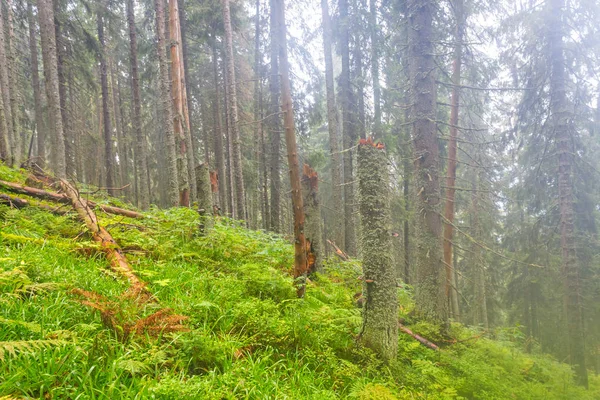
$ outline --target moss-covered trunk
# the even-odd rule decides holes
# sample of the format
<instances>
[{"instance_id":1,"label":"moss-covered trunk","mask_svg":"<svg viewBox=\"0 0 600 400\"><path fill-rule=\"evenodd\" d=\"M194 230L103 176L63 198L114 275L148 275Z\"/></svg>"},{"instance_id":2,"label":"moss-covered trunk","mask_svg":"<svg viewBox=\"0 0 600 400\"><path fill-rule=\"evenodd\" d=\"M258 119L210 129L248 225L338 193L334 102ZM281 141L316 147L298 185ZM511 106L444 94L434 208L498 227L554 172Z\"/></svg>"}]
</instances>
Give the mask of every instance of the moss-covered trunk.
<instances>
[{"instance_id":1,"label":"moss-covered trunk","mask_svg":"<svg viewBox=\"0 0 600 400\"><path fill-rule=\"evenodd\" d=\"M200 219L199 231L201 235L208 235L212 229L214 224L213 215L213 203L212 198L213 192L211 186L211 180L208 165L207 163L203 163L195 168L195 172L197 193L198 211Z\"/></svg>"},{"instance_id":2,"label":"moss-covered trunk","mask_svg":"<svg viewBox=\"0 0 600 400\"><path fill-rule=\"evenodd\" d=\"M363 296L365 300L363 307L363 323L361 337L364 344L375 351L385 360L391 360L396 357L398 345L398 308L396 274L392 261L389 201L389 178L387 169L385 151L383 145L374 143L370 140L361 140L358 149L358 163L359 207L362 226L363 280Z\"/></svg>"}]
</instances>

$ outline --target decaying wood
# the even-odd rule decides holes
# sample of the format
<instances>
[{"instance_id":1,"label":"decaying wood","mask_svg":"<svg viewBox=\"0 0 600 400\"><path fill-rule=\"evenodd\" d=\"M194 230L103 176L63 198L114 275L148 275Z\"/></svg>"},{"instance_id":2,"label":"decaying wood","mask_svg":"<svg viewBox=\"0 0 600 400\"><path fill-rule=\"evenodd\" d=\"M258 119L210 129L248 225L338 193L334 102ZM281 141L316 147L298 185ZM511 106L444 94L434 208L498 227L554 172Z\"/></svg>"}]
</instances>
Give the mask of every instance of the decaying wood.
<instances>
[{"instance_id":1,"label":"decaying wood","mask_svg":"<svg viewBox=\"0 0 600 400\"><path fill-rule=\"evenodd\" d=\"M433 350L438 351L439 351L439 347L435 344L419 335L414 333L409 329L400 323L397 325L399 326L399 330L409 335L422 344L427 347Z\"/></svg>"},{"instance_id":2,"label":"decaying wood","mask_svg":"<svg viewBox=\"0 0 600 400\"><path fill-rule=\"evenodd\" d=\"M348 255L342 250L332 241L328 239L327 242L329 244L332 246L337 256L344 261L348 261L350 259Z\"/></svg>"},{"instance_id":3,"label":"decaying wood","mask_svg":"<svg viewBox=\"0 0 600 400\"><path fill-rule=\"evenodd\" d=\"M66 194L52 192L37 188L23 185L18 183L2 181L0 179L0 186L14 193L24 194L41 199L48 200L65 204L71 204L71 201ZM88 200L87 205L92 208L98 207L103 211L110 214L119 215L139 219L145 218L144 215L138 212L117 207L99 204Z\"/></svg>"},{"instance_id":4,"label":"decaying wood","mask_svg":"<svg viewBox=\"0 0 600 400\"><path fill-rule=\"evenodd\" d=\"M110 263L111 269L122 277L126 278L131 285L131 294L136 297L151 299L152 295L148 291L146 287L146 283L138 278L122 253L120 248L112 237L109 232L99 225L97 217L91 208L88 202L80 197L78 191L67 181L61 178L60 182L61 188L70 201L73 207L92 234L94 241L100 243L101 247Z\"/></svg>"},{"instance_id":5,"label":"decaying wood","mask_svg":"<svg viewBox=\"0 0 600 400\"><path fill-rule=\"evenodd\" d=\"M23 208L31 206L37 207L58 215L63 215L69 211L58 207L52 207L52 206L35 202L35 203L28 200L0 193L0 204L6 204L12 207L17 208Z\"/></svg>"}]
</instances>

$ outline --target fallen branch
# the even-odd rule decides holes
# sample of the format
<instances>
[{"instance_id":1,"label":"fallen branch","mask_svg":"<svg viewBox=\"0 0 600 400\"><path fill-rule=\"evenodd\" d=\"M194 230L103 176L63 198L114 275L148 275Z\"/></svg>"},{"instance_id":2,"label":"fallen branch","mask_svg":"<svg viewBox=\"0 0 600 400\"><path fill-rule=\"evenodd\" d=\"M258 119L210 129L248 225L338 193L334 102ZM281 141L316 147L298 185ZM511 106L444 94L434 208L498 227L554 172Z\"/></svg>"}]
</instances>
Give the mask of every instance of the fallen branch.
<instances>
[{"instance_id":1,"label":"fallen branch","mask_svg":"<svg viewBox=\"0 0 600 400\"><path fill-rule=\"evenodd\" d=\"M92 233L94 241L98 242L110 263L112 270L129 281L131 288L130 294L134 297L141 297L147 301L154 298L146 287L146 283L139 279L122 253L120 248L108 231L99 225L98 220L89 203L80 197L78 192L70 183L61 178L60 183L62 189L81 219Z\"/></svg>"},{"instance_id":2,"label":"fallen branch","mask_svg":"<svg viewBox=\"0 0 600 400\"><path fill-rule=\"evenodd\" d=\"M398 324L400 331L409 335L422 344L427 347L435 351L439 351L439 347L435 344L426 339L419 335L414 333L409 329L400 323Z\"/></svg>"},{"instance_id":3,"label":"fallen branch","mask_svg":"<svg viewBox=\"0 0 600 400\"><path fill-rule=\"evenodd\" d=\"M64 215L69 211L61 209L59 207L54 207L44 204L31 202L31 201L24 199L7 195L0 192L0 204L6 204L12 207L20 209L26 207L33 206L41 208L54 214L60 215Z\"/></svg>"},{"instance_id":4,"label":"fallen branch","mask_svg":"<svg viewBox=\"0 0 600 400\"><path fill-rule=\"evenodd\" d=\"M25 194L34 197L61 203L66 204L71 204L71 201L66 194L52 192L11 182L1 181L0 179L0 186L1 186L14 193ZM144 215L138 212L117 207L98 204L92 201L87 201L88 205L93 208L97 207L109 214L120 215L132 218L141 219L145 218Z\"/></svg>"},{"instance_id":5,"label":"fallen branch","mask_svg":"<svg viewBox=\"0 0 600 400\"><path fill-rule=\"evenodd\" d=\"M348 261L350 258L345 252L338 247L335 243L328 239L327 242L329 244L332 246L337 256L344 261Z\"/></svg>"}]
</instances>

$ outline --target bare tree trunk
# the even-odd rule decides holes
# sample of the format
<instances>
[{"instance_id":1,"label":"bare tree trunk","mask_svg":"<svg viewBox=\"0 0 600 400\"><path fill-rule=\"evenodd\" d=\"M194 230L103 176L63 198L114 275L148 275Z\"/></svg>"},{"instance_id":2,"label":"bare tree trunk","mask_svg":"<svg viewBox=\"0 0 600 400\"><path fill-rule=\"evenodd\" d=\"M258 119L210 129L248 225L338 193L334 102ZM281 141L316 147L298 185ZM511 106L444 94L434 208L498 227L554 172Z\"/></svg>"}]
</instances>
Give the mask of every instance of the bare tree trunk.
<instances>
[{"instance_id":1,"label":"bare tree trunk","mask_svg":"<svg viewBox=\"0 0 600 400\"><path fill-rule=\"evenodd\" d=\"M570 363L575 366L576 375L578 383L587 387L588 383L585 355L585 343L580 278L576 252L573 195L573 184L574 178L573 163L573 135L572 110L567 93L567 78L565 68L563 14L564 0L551 0L548 24L548 30L550 73L550 113L553 129L556 140L556 148L558 156L558 193L560 213L560 224L562 263L562 269L565 290L564 299L565 320L567 321L567 339L569 351Z\"/></svg>"},{"instance_id":2,"label":"bare tree trunk","mask_svg":"<svg viewBox=\"0 0 600 400\"><path fill-rule=\"evenodd\" d=\"M141 116L141 99L139 83L138 61L137 56L137 36L135 23L134 0L127 0L127 18L129 30L130 44L131 85L132 95L132 123L135 134L136 146L135 153L137 177L139 192L138 194L140 207L145 210L149 207L149 198L147 174L148 166L146 161L147 147L145 135L143 134Z\"/></svg>"},{"instance_id":3,"label":"bare tree trunk","mask_svg":"<svg viewBox=\"0 0 600 400\"><path fill-rule=\"evenodd\" d=\"M60 105L58 70L56 48L56 42L54 24L54 12L51 0L38 0L38 15L41 33L41 40L44 65L44 72L46 80L46 87L48 106L48 111L50 126L53 132L53 145L52 149L53 157L53 168L57 177L62 178L66 178L66 171L65 148L63 126Z\"/></svg>"},{"instance_id":4,"label":"bare tree trunk","mask_svg":"<svg viewBox=\"0 0 600 400\"><path fill-rule=\"evenodd\" d=\"M216 40L213 36L212 47L212 51L215 91L215 97L213 102L214 112L214 121L215 125L214 134L214 146L216 165L218 176L219 205L225 212L227 201L227 180L224 156L224 150L222 124L222 115L220 109L220 96L217 52L216 47Z\"/></svg>"},{"instance_id":5,"label":"bare tree trunk","mask_svg":"<svg viewBox=\"0 0 600 400\"><path fill-rule=\"evenodd\" d=\"M36 164L43 168L45 164L46 153L45 152L45 146L46 128L44 119L42 102L41 97L41 91L39 75L39 69L37 45L36 32L36 25L33 13L33 9L32 0L28 1L29 44L30 50L32 80L32 84L34 99L35 121L37 137L37 148L38 148Z\"/></svg>"},{"instance_id":6,"label":"bare tree trunk","mask_svg":"<svg viewBox=\"0 0 600 400\"><path fill-rule=\"evenodd\" d=\"M8 52L8 66L10 78L12 85L10 92L10 104L12 119L12 127L13 127L11 144L12 148L13 160L14 165L20 165L22 153L22 149L26 145L21 143L25 139L20 137L19 102L20 104L19 93L20 84L19 79L18 60L13 23L13 0L7 0L7 12L8 34L8 46L6 51Z\"/></svg>"},{"instance_id":7,"label":"bare tree trunk","mask_svg":"<svg viewBox=\"0 0 600 400\"><path fill-rule=\"evenodd\" d=\"M445 293L445 269L443 264L442 239L442 222L439 211L441 196L438 170L439 160L438 138L436 134L435 111L436 98L435 81L432 72L435 67L433 55L433 26L434 0L410 0L408 4L409 26L409 42L408 46L410 65L412 137L415 149L416 185L418 193L416 209L419 210L417 217L418 225L417 279L415 300L418 313L430 320L447 324L448 316L448 305Z\"/></svg>"},{"instance_id":8,"label":"bare tree trunk","mask_svg":"<svg viewBox=\"0 0 600 400\"><path fill-rule=\"evenodd\" d=\"M118 109L119 105L116 80L115 67L114 59L110 58L108 60L108 66L110 77L109 87L110 93L110 108L112 112L114 120L116 133L116 145L117 155L119 162L115 177L118 182L118 185L122 186L126 184L128 179L125 172L124 159L125 154L124 147L124 141L121 116ZM125 194L122 191L120 195Z\"/></svg>"},{"instance_id":9,"label":"bare tree trunk","mask_svg":"<svg viewBox=\"0 0 600 400\"><path fill-rule=\"evenodd\" d=\"M280 105L279 101L280 93L280 88L278 51L280 34L277 30L278 28L277 20L279 0L270 0L271 13L270 16L270 27L271 49L270 47L271 66L269 80L270 102L269 113L271 114L270 119L270 140L271 144L270 161L270 187L271 191L270 206L270 216L271 220L270 225L270 229L275 232L282 233L281 218L281 161L280 157L281 145L281 126Z\"/></svg>"},{"instance_id":10,"label":"bare tree trunk","mask_svg":"<svg viewBox=\"0 0 600 400\"><path fill-rule=\"evenodd\" d=\"M353 86L356 86L357 94L357 120L356 126L358 130L358 137L362 139L366 139L366 124L365 126L366 119L365 104L364 100L365 96L364 89L363 63L362 52L360 45L362 41L359 32L355 34L353 54L355 66L355 82Z\"/></svg>"},{"instance_id":11,"label":"bare tree trunk","mask_svg":"<svg viewBox=\"0 0 600 400\"><path fill-rule=\"evenodd\" d=\"M299 165L296 141L293 107L289 77L289 72L285 18L285 9L284 0L275 0L277 4L277 31L279 35L277 42L279 46L279 59L281 66L281 104L284 115L284 126L288 160L290 172L291 195L294 221L295 254L294 269L294 276L297 287L297 293L299 297L303 297L305 290L305 285L308 263L307 265L306 245L304 231L304 209Z\"/></svg>"},{"instance_id":12,"label":"bare tree trunk","mask_svg":"<svg viewBox=\"0 0 600 400\"><path fill-rule=\"evenodd\" d=\"M212 193L211 188L209 168L207 163L203 163L196 167L196 174L198 193L197 192L198 206L198 211L200 219L199 230L200 235L208 235L212 229L214 224L213 215Z\"/></svg>"},{"instance_id":13,"label":"bare tree trunk","mask_svg":"<svg viewBox=\"0 0 600 400\"><path fill-rule=\"evenodd\" d=\"M373 93L374 113L373 117L374 121L373 126L373 130L375 137L381 137L382 133L381 130L381 89L379 79L379 45L377 15L377 7L376 0L370 0L369 4L370 10L369 14L370 22L369 20L371 41L371 72L373 87Z\"/></svg>"},{"instance_id":14,"label":"bare tree trunk","mask_svg":"<svg viewBox=\"0 0 600 400\"><path fill-rule=\"evenodd\" d=\"M161 117L163 120L165 134L167 153L166 159L167 163L168 197L168 205L175 206L179 204L179 186L176 144L173 120L173 106L169 82L170 82L167 56L166 52L165 15L164 0L155 0L157 33L157 41L160 76L159 82L161 97ZM145 189L140 182L140 191ZM141 173L146 173L142 170Z\"/></svg>"},{"instance_id":15,"label":"bare tree trunk","mask_svg":"<svg viewBox=\"0 0 600 400\"><path fill-rule=\"evenodd\" d=\"M464 27L463 0L456 0L454 3L454 12L456 21L455 44L455 52L453 64L452 79L453 86L451 96L450 139L448 145L448 161L446 185L446 196L444 214L446 222L444 225L444 240L443 244L444 260L446 272L446 296L452 307L452 314L456 320L459 313L458 309L457 294L456 290L452 286L452 278L453 226L455 210L455 187L457 163L457 144L459 113L459 103L461 79L462 45Z\"/></svg>"},{"instance_id":16,"label":"bare tree trunk","mask_svg":"<svg viewBox=\"0 0 600 400\"><path fill-rule=\"evenodd\" d=\"M398 304L396 278L396 272L393 262L391 252L392 242L390 228L389 191L389 175L384 147L381 143L374 144L371 139L366 140L362 139L358 147L358 173L360 200L360 214L362 223L363 289L363 322L360 336L365 345L373 349L386 361L391 361L396 358L398 347Z\"/></svg>"},{"instance_id":17,"label":"bare tree trunk","mask_svg":"<svg viewBox=\"0 0 600 400\"><path fill-rule=\"evenodd\" d=\"M10 84L11 78L9 73L7 56L6 53L6 41L4 24L3 7L0 7L0 79L2 100L4 112L4 117L6 124L6 131L3 135L6 143L6 151L5 149L7 163L10 165L14 165L15 158L18 156L14 154L13 133L14 135L13 124L13 120L11 108L11 103Z\"/></svg>"},{"instance_id":18,"label":"bare tree trunk","mask_svg":"<svg viewBox=\"0 0 600 400\"><path fill-rule=\"evenodd\" d=\"M106 11L104 2L99 2L97 13L97 28L100 45L99 57L100 61L100 71L103 118L103 129L105 149L104 159L105 163L105 184L110 195L115 195L114 186L115 173L114 169L115 158L113 152L113 146L112 131L109 104L108 81L108 68L106 60L106 44L104 34L104 28L103 15Z\"/></svg>"},{"instance_id":19,"label":"bare tree trunk","mask_svg":"<svg viewBox=\"0 0 600 400\"><path fill-rule=\"evenodd\" d=\"M473 322L476 325L481 325L487 329L488 327L487 301L485 283L485 262L481 248L477 243L473 243L472 249L472 253L474 257L472 264L473 272L474 289ZM479 216L480 211L479 206L478 182L479 178L476 172L473 178L471 195L472 209L471 213L472 219L472 236L482 241L482 231Z\"/></svg>"},{"instance_id":20,"label":"bare tree trunk","mask_svg":"<svg viewBox=\"0 0 600 400\"><path fill-rule=\"evenodd\" d=\"M339 146L337 112L335 101L334 76L333 69L332 44L332 35L331 21L329 13L328 0L321 0L321 5L323 25L323 35L325 66L327 115L329 138L329 145L332 159L331 162L331 177L332 193L331 204L335 211L330 225L334 242L340 245L344 244L344 213L339 211L339 205L341 205L343 200L342 192L341 159Z\"/></svg>"},{"instance_id":21,"label":"bare tree trunk","mask_svg":"<svg viewBox=\"0 0 600 400\"><path fill-rule=\"evenodd\" d=\"M318 174L308 164L304 164L302 176L303 200L305 219L305 234L308 268L308 273L322 272L323 249L322 240L322 231L321 227L322 223L318 186Z\"/></svg>"},{"instance_id":22,"label":"bare tree trunk","mask_svg":"<svg viewBox=\"0 0 600 400\"><path fill-rule=\"evenodd\" d=\"M343 143L344 151L343 158L344 180L344 196L345 250L349 255L356 255L356 237L354 211L354 203L355 199L354 192L353 153L352 149L355 145L356 137L356 133L354 128L353 111L353 94L351 89L350 74L349 28L350 21L348 14L348 0L339 0L340 34L340 47L342 62L342 69L340 77L340 84L342 105L343 135Z\"/></svg>"}]
</instances>

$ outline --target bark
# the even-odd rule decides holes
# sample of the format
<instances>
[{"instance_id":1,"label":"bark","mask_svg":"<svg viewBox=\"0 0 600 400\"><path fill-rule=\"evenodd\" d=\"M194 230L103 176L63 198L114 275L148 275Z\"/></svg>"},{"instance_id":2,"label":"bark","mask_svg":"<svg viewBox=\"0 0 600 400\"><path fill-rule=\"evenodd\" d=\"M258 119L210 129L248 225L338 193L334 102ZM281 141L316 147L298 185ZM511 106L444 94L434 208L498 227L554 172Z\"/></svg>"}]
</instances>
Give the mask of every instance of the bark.
<instances>
[{"instance_id":1,"label":"bark","mask_svg":"<svg viewBox=\"0 0 600 400\"><path fill-rule=\"evenodd\" d=\"M13 133L13 120L11 108L10 82L11 78L9 73L7 56L6 51L6 42L4 22L4 11L3 7L0 7L0 76L2 103L6 128L2 124L3 136L3 141L6 143L5 158L10 166L14 165L14 158L18 156L14 154Z\"/></svg>"},{"instance_id":2,"label":"bark","mask_svg":"<svg viewBox=\"0 0 600 400\"><path fill-rule=\"evenodd\" d=\"M365 345L379 354L382 359L388 362L395 359L398 351L398 306L396 272L392 258L392 238L390 228L391 221L389 205L390 196L389 189L389 175L384 146L380 143L375 144L371 139L362 139L358 147L358 167L359 207L362 226L361 244L363 263L363 322L360 336Z\"/></svg>"},{"instance_id":3,"label":"bark","mask_svg":"<svg viewBox=\"0 0 600 400\"><path fill-rule=\"evenodd\" d=\"M308 164L304 164L302 178L303 196L303 200L305 219L305 234L307 251L308 269L309 274L322 271L323 249L322 241L321 216L321 212L318 187L318 174Z\"/></svg>"},{"instance_id":4,"label":"bark","mask_svg":"<svg viewBox=\"0 0 600 400\"><path fill-rule=\"evenodd\" d=\"M575 237L573 186L574 177L573 142L572 107L569 103L567 92L567 75L564 48L564 39L563 14L564 0L550 0L549 18L547 22L549 50L550 76L550 113L553 130L550 134L555 134L558 169L558 196L559 200L562 270L565 291L564 296L564 303L565 319L567 323L567 338L569 353L569 361L574 366L578 383L587 387L588 383L585 355L585 344L581 290L579 266L577 261Z\"/></svg>"},{"instance_id":5,"label":"bark","mask_svg":"<svg viewBox=\"0 0 600 400\"><path fill-rule=\"evenodd\" d=\"M161 117L165 134L166 146L166 152L168 192L167 198L169 206L175 206L179 204L179 181L177 163L177 156L175 134L173 122L173 107L171 93L169 83L170 81L168 63L166 51L165 17L164 0L155 0L156 16L157 42L160 78L159 85L161 95ZM139 189L143 190L143 186Z\"/></svg>"},{"instance_id":6,"label":"bark","mask_svg":"<svg viewBox=\"0 0 600 400\"><path fill-rule=\"evenodd\" d=\"M378 138L382 136L381 127L381 89L379 79L379 37L377 18L377 7L376 0L370 0L369 4L370 10L369 9L371 45L371 72L373 87L373 101L374 105L373 124L373 132L375 137Z\"/></svg>"},{"instance_id":7,"label":"bark","mask_svg":"<svg viewBox=\"0 0 600 400\"><path fill-rule=\"evenodd\" d=\"M228 86L228 106L231 137L231 147L232 169L235 186L235 205L237 218L243 220L247 219L246 213L244 185L242 166L241 144L239 130L237 99L237 92L233 46L229 0L221 0L225 31L225 52L227 64Z\"/></svg>"},{"instance_id":8,"label":"bark","mask_svg":"<svg viewBox=\"0 0 600 400\"><path fill-rule=\"evenodd\" d=\"M455 41L456 43L452 74L452 81L453 85L451 97L450 132L450 138L448 144L448 159L444 215L445 216L443 249L446 274L446 296L452 307L452 314L456 320L458 315L457 300L457 294L452 285L452 259L453 247L452 243L453 237L453 226L455 210L455 187L457 163L457 144L459 113L459 105L461 78L462 46L464 27L463 0L456 0L454 3L454 10L456 22Z\"/></svg>"},{"instance_id":9,"label":"bark","mask_svg":"<svg viewBox=\"0 0 600 400\"><path fill-rule=\"evenodd\" d=\"M45 82L48 106L48 117L53 136L52 144L53 164L54 171L57 177L62 178L66 178L66 168L65 149L63 125L60 104L58 69L54 23L54 12L51 0L38 0L38 15L41 33L41 39L44 67Z\"/></svg>"},{"instance_id":10,"label":"bark","mask_svg":"<svg viewBox=\"0 0 600 400\"><path fill-rule=\"evenodd\" d=\"M119 161L118 168L116 168L115 175L120 186L126 185L128 182L128 178L126 173L125 154L124 145L123 126L119 109L119 105L115 69L115 63L113 59L109 59L110 88L110 108L112 111L115 125L116 137L116 144L117 156Z\"/></svg>"},{"instance_id":11,"label":"bark","mask_svg":"<svg viewBox=\"0 0 600 400\"><path fill-rule=\"evenodd\" d=\"M97 30L100 47L99 51L100 71L102 106L104 147L105 177L105 185L109 194L115 196L114 186L115 180L115 158L113 152L113 146L112 131L109 104L108 81L108 68L106 58L106 43L104 35L104 24L103 15L105 12L105 4L102 3L97 11Z\"/></svg>"},{"instance_id":12,"label":"bark","mask_svg":"<svg viewBox=\"0 0 600 400\"><path fill-rule=\"evenodd\" d=\"M7 8L8 38L8 45L6 50L8 54L8 66L10 78L12 85L10 89L10 104L12 119L12 138L11 142L13 159L13 165L19 166L22 154L22 147L25 147L24 138L20 138L19 115L19 91L20 85L18 60L13 23L13 0L7 0Z\"/></svg>"},{"instance_id":13,"label":"bark","mask_svg":"<svg viewBox=\"0 0 600 400\"><path fill-rule=\"evenodd\" d=\"M67 82L66 73L68 69L65 66L67 58L65 43L62 33L61 13L59 0L53 0L54 16L54 28L56 40L57 66L59 86L59 95L61 116L63 127L65 154L65 165L67 177L75 177L74 161L74 150L72 144L72 130L69 125L71 121L69 117L66 103L67 99Z\"/></svg>"},{"instance_id":14,"label":"bark","mask_svg":"<svg viewBox=\"0 0 600 400\"><path fill-rule=\"evenodd\" d=\"M327 240L327 243L332 247L333 247L335 254L343 261L349 261L350 259L350 257L333 242L331 240Z\"/></svg>"},{"instance_id":15,"label":"bark","mask_svg":"<svg viewBox=\"0 0 600 400\"><path fill-rule=\"evenodd\" d=\"M298 297L304 296L306 286L307 262L306 245L304 229L304 210L299 163L296 142L294 117L290 83L285 19L285 9L284 0L275 0L277 13L277 30L279 34L277 42L279 46L278 52L281 70L281 105L284 115L284 128L288 162L290 171L290 179L292 204L293 210L295 247L294 274Z\"/></svg>"},{"instance_id":16,"label":"bark","mask_svg":"<svg viewBox=\"0 0 600 400\"><path fill-rule=\"evenodd\" d=\"M195 175L197 182L196 186L198 191L197 193L198 211L200 219L199 230L200 235L208 235L212 229L214 224L213 215L213 208L212 197L211 182L208 164L204 163L196 167Z\"/></svg>"},{"instance_id":17,"label":"bark","mask_svg":"<svg viewBox=\"0 0 600 400\"><path fill-rule=\"evenodd\" d=\"M400 331L409 335L422 344L427 347L433 350L438 351L439 351L439 347L435 344L419 335L412 332L412 331L401 324L399 324L399 329Z\"/></svg>"},{"instance_id":18,"label":"bark","mask_svg":"<svg viewBox=\"0 0 600 400\"><path fill-rule=\"evenodd\" d=\"M336 211L330 225L333 239L337 243L344 243L344 213L339 211L339 205L341 205L343 200L342 192L341 161L341 156L339 146L337 112L335 101L334 76L333 68L332 41L333 36L329 11L328 0L321 0L321 5L322 15L326 86L327 118L329 138L329 144L331 155L331 177L332 193L331 204Z\"/></svg>"},{"instance_id":19,"label":"bark","mask_svg":"<svg viewBox=\"0 0 600 400\"><path fill-rule=\"evenodd\" d=\"M404 259L404 281L407 285L411 283L411 276L410 272L411 268L410 257L410 222L409 218L410 208L410 181L409 177L410 173L409 161L404 161L403 193L405 217L403 223L403 237Z\"/></svg>"},{"instance_id":20,"label":"bark","mask_svg":"<svg viewBox=\"0 0 600 400\"><path fill-rule=\"evenodd\" d=\"M189 170L188 155L188 141L186 137L186 129L189 130L186 101L183 71L183 67L181 64L181 42L178 7L177 0L169 0L169 24L171 67L171 92L173 104L173 124L176 141L179 152L177 160L177 166L179 186L179 206L189 207L190 203L190 178L192 175Z\"/></svg>"},{"instance_id":21,"label":"bark","mask_svg":"<svg viewBox=\"0 0 600 400\"><path fill-rule=\"evenodd\" d=\"M432 73L435 67L433 42L432 44L434 1L409 0L408 4L409 26L409 43L408 48L410 63L410 69L412 137L415 151L416 187L418 192L416 209L420 211L416 215L418 229L417 276L415 302L417 312L427 319L447 325L448 307L445 294L445 270L442 259L442 221L438 210L441 202L439 177L438 173L439 153L435 119L436 91L434 77Z\"/></svg>"},{"instance_id":22,"label":"bark","mask_svg":"<svg viewBox=\"0 0 600 400\"><path fill-rule=\"evenodd\" d=\"M363 62L362 55L362 50L360 46L362 41L359 34L357 33L354 40L354 49L353 51L355 67L355 82L353 86L356 86L357 96L357 120L356 127L358 131L358 137L362 139L366 139L366 124L365 126L366 117L364 97L365 97L364 90Z\"/></svg>"},{"instance_id":23,"label":"bark","mask_svg":"<svg viewBox=\"0 0 600 400\"><path fill-rule=\"evenodd\" d=\"M216 40L213 36L212 49L212 56L214 76L215 92L215 97L213 102L214 114L214 140L214 144L215 158L218 178L219 201L218 205L224 210L226 209L227 199L226 169L225 167L222 122L222 115L220 109L220 90L218 68L218 62L216 46Z\"/></svg>"},{"instance_id":24,"label":"bark","mask_svg":"<svg viewBox=\"0 0 600 400\"><path fill-rule=\"evenodd\" d=\"M352 148L355 144L356 138L356 133L354 129L352 104L354 104L352 91L350 85L350 71L349 26L350 20L348 16L348 0L339 0L340 34L340 44L342 67L340 78L341 99L343 127L343 143L344 151L343 155L344 197L345 251L352 256L356 254L356 237L354 213L354 194L353 153Z\"/></svg>"},{"instance_id":25,"label":"bark","mask_svg":"<svg viewBox=\"0 0 600 400\"><path fill-rule=\"evenodd\" d=\"M147 173L148 167L146 160L147 148L146 139L142 130L141 111L141 99L139 81L138 63L137 54L137 38L134 9L134 0L127 0L127 18L129 31L130 47L131 80L132 100L132 122L136 143L135 155L136 163L136 175L138 183L139 192L138 194L140 207L145 211L149 206L149 198Z\"/></svg>"},{"instance_id":26,"label":"bark","mask_svg":"<svg viewBox=\"0 0 600 400\"><path fill-rule=\"evenodd\" d=\"M270 229L274 232L282 233L281 220L281 161L280 157L281 145L281 125L280 106L279 102L280 92L278 49L279 46L278 41L281 36L277 30L278 28L277 19L279 0L270 0L271 13L270 16L270 37L271 41L270 48L270 61L271 65L269 79L270 105L269 109L270 119L269 123L271 148L270 155L270 210Z\"/></svg>"},{"instance_id":27,"label":"bark","mask_svg":"<svg viewBox=\"0 0 600 400\"><path fill-rule=\"evenodd\" d=\"M474 257L474 261L472 265L474 276L473 275L474 291L474 303L473 307L474 315L473 321L474 325L481 325L487 330L489 326L488 321L487 306L485 270L485 261L482 255L482 249L477 243L473 243L472 249L472 253ZM471 218L472 232L472 237L482 240L483 232L479 219L479 195L477 182L478 178L476 174L473 179L471 197L472 207Z\"/></svg>"}]
</instances>

